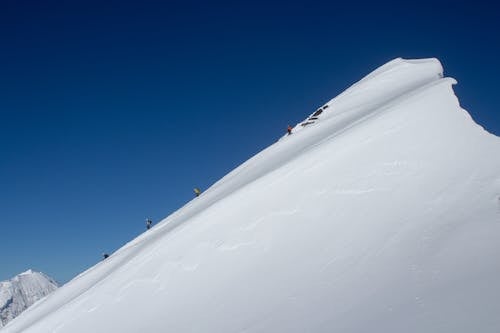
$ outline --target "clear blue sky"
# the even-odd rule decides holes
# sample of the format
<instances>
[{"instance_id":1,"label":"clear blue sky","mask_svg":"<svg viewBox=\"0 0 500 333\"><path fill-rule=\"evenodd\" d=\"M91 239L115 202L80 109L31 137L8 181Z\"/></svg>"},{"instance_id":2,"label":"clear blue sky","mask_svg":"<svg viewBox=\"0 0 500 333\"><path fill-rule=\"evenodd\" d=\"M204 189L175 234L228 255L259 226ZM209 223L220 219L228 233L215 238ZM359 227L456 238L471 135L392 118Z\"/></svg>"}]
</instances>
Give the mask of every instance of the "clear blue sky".
<instances>
[{"instance_id":1,"label":"clear blue sky","mask_svg":"<svg viewBox=\"0 0 500 333\"><path fill-rule=\"evenodd\" d=\"M371 2L367 4L348 1L340 5L332 1L236 2L142 1L39 1L5 0L0 2L0 251L0 281L30 268L43 271L63 283L101 259L101 252L112 252L145 230L144 219L151 216L155 224L193 198L192 187L206 188L248 158L277 140L284 132L288 123L294 124L375 68L396 57L414 58L437 57L443 62L445 74L459 80L455 90L462 104L477 122L496 135L500 134L500 95L498 91L500 48L500 13L496 4L485 2Z\"/></svg>"}]
</instances>

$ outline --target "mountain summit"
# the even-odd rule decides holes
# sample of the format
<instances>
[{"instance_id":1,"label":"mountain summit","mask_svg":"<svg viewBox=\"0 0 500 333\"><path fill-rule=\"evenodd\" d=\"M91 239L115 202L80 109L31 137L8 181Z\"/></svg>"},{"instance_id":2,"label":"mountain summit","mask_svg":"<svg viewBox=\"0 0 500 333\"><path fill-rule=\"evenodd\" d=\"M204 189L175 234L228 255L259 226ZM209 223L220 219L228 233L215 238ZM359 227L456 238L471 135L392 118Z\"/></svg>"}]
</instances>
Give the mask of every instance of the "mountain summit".
<instances>
[{"instance_id":1,"label":"mountain summit","mask_svg":"<svg viewBox=\"0 0 500 333\"><path fill-rule=\"evenodd\" d=\"M41 299L58 288L58 284L54 280L42 273L29 270L18 275L10 280L6 281L0 282L0 328L8 322L20 314L20 313L40 299Z\"/></svg>"},{"instance_id":2,"label":"mountain summit","mask_svg":"<svg viewBox=\"0 0 500 333\"><path fill-rule=\"evenodd\" d=\"M455 80L445 77L438 59L403 60L396 59L374 71L311 114L277 142L248 160L183 207L25 312L3 329L1 333L174 332L410 332L500 332L500 287L498 280L500 269L500 139L478 126L460 106L452 88Z\"/></svg>"}]
</instances>

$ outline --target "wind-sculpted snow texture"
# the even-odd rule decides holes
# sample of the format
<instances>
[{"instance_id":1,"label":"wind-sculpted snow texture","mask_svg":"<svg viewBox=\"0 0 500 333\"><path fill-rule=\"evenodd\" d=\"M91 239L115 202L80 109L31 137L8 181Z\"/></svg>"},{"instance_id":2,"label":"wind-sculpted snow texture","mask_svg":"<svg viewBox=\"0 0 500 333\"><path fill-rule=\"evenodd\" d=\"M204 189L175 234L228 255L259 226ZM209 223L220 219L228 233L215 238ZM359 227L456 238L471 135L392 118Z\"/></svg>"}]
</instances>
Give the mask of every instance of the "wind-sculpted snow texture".
<instances>
[{"instance_id":1,"label":"wind-sculpted snow texture","mask_svg":"<svg viewBox=\"0 0 500 333\"><path fill-rule=\"evenodd\" d=\"M31 269L7 281L0 282L0 328L17 316L27 308L53 291L58 288L58 284L53 280L42 273L32 271Z\"/></svg>"},{"instance_id":2,"label":"wind-sculpted snow texture","mask_svg":"<svg viewBox=\"0 0 500 333\"><path fill-rule=\"evenodd\" d=\"M444 78L441 65L437 59L409 60L395 59L370 74L322 107L322 112L307 126L297 125L293 131L231 172L206 191L150 230L127 244L106 260L91 268L27 311L3 329L2 333L25 332L83 333L94 332L395 332L500 332L500 259L500 140L479 127L460 106L452 90L453 79Z\"/></svg>"}]
</instances>

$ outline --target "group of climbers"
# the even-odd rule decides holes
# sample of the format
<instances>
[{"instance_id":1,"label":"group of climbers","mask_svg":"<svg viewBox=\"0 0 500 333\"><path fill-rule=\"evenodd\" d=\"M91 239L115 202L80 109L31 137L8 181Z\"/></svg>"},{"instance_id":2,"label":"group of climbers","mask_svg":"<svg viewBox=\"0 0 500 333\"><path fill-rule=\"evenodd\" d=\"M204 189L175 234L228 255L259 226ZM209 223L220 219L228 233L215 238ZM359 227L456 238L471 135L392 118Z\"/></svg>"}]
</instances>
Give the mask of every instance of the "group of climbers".
<instances>
[{"instance_id":1,"label":"group of climbers","mask_svg":"<svg viewBox=\"0 0 500 333\"><path fill-rule=\"evenodd\" d=\"M149 230L152 226L152 220L149 218L147 218L146 221L146 229ZM193 189L193 190L196 197L200 196L201 192L201 190L197 187ZM292 129L293 129L291 125L288 125L287 130L288 135L291 135L292 133ZM106 260L109 256L109 254L105 253L103 253L104 260L105 258Z\"/></svg>"},{"instance_id":2,"label":"group of climbers","mask_svg":"<svg viewBox=\"0 0 500 333\"><path fill-rule=\"evenodd\" d=\"M146 225L146 230L147 230L151 229L153 221L149 218L148 217L145 221ZM198 188L194 188L194 192L196 197L197 197L201 194L201 190ZM103 259L107 259L110 255L107 253L102 253Z\"/></svg>"},{"instance_id":3,"label":"group of climbers","mask_svg":"<svg viewBox=\"0 0 500 333\"><path fill-rule=\"evenodd\" d=\"M146 229L149 230L152 226L152 220L149 218L147 218L146 221ZM197 187L193 189L193 190L196 197L199 197L201 193L201 190ZM288 135L290 135L292 134L292 130L293 128L289 125L288 124L287 131ZM109 254L105 253L103 253L103 258L106 259L109 257Z\"/></svg>"},{"instance_id":4,"label":"group of climbers","mask_svg":"<svg viewBox=\"0 0 500 333\"><path fill-rule=\"evenodd\" d=\"M146 220L146 229L149 230L152 226L152 220L148 218ZM195 187L193 190L196 197L199 197L201 193L201 191L199 188ZM288 125L287 130L288 135L291 135L292 133L292 129L293 129L291 125ZM103 254L104 259L108 258L110 254L104 253Z\"/></svg>"},{"instance_id":5,"label":"group of climbers","mask_svg":"<svg viewBox=\"0 0 500 333\"><path fill-rule=\"evenodd\" d=\"M152 226L152 220L149 218L147 218L146 221L146 229L149 230ZM193 190L196 197L199 197L201 193L201 190L197 187L193 189ZM287 130L288 135L291 135L292 133L292 129L293 129L291 125L288 125ZM109 257L109 254L105 253L103 253L103 258L106 259Z\"/></svg>"}]
</instances>

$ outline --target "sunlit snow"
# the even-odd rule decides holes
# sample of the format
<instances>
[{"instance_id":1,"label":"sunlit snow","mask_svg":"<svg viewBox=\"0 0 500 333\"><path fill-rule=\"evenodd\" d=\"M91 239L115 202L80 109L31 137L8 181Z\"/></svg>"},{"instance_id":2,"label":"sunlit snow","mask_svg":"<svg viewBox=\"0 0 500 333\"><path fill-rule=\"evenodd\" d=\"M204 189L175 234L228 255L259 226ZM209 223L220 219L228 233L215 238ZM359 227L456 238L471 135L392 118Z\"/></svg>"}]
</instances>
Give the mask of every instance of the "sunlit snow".
<instances>
[{"instance_id":1,"label":"sunlit snow","mask_svg":"<svg viewBox=\"0 0 500 333\"><path fill-rule=\"evenodd\" d=\"M324 105L294 127L293 131L231 172L199 196L155 226L29 309L3 329L2 333L25 332L83 333L136 332L398 332L500 332L500 139L482 130L461 107L452 89L453 79L443 77L443 69L437 59L408 60L396 59L376 70Z\"/></svg>"}]
</instances>

